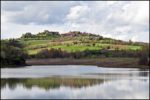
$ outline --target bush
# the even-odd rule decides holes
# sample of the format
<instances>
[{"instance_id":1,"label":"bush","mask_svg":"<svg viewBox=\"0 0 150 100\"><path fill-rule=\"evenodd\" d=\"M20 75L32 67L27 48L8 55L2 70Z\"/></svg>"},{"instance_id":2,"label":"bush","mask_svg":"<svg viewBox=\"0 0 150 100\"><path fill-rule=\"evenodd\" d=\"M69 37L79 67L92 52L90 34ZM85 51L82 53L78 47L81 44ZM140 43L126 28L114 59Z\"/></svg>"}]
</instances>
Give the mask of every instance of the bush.
<instances>
[{"instance_id":1,"label":"bush","mask_svg":"<svg viewBox=\"0 0 150 100\"><path fill-rule=\"evenodd\" d=\"M24 65L25 65L25 59L27 58L27 54L24 50L23 52L22 46L23 45L19 43L21 42L14 40L9 40L7 41L1 41L1 57L0 55L1 61L1 67L17 66Z\"/></svg>"},{"instance_id":2,"label":"bush","mask_svg":"<svg viewBox=\"0 0 150 100\"><path fill-rule=\"evenodd\" d=\"M66 52L61 50L62 49L53 49L53 48L49 50L48 49L44 49L39 52L34 56L37 58L60 58L69 57L70 56L69 53Z\"/></svg>"},{"instance_id":3,"label":"bush","mask_svg":"<svg viewBox=\"0 0 150 100\"><path fill-rule=\"evenodd\" d=\"M149 46L143 46L142 51L141 49L139 60L139 64L144 65L150 65L149 62L150 55L149 52Z\"/></svg>"},{"instance_id":4,"label":"bush","mask_svg":"<svg viewBox=\"0 0 150 100\"><path fill-rule=\"evenodd\" d=\"M141 58L140 56L139 63L141 65L149 65L149 61L147 57L148 56L142 56Z\"/></svg>"}]
</instances>

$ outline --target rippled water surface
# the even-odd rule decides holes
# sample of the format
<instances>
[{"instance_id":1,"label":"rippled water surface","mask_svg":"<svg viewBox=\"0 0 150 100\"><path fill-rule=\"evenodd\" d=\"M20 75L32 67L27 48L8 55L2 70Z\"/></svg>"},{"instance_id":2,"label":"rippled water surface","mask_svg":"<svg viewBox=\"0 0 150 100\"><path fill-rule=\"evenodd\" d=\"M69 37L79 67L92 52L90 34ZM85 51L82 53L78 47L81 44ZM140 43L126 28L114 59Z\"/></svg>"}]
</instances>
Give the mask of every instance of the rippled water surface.
<instances>
[{"instance_id":1,"label":"rippled water surface","mask_svg":"<svg viewBox=\"0 0 150 100\"><path fill-rule=\"evenodd\" d=\"M149 72L148 70L144 70L133 68L105 68L93 66L73 65L57 65L59 66L54 65L56 66L31 66L20 68L2 68L1 71L1 98L11 98L15 99L17 98L22 99L20 98L27 99L25 98L34 99L68 99L72 99L70 98L77 99L83 98L86 99L119 99L123 98L124 99L148 99L149 97Z\"/></svg>"}]
</instances>

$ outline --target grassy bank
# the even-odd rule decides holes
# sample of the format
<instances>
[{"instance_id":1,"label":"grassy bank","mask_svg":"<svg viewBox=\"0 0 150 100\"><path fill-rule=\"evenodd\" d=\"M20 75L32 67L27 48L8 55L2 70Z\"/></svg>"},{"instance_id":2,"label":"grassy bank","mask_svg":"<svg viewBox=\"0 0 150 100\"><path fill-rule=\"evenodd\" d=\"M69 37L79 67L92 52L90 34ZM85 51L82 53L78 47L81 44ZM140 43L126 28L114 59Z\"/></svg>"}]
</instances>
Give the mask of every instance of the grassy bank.
<instances>
[{"instance_id":1,"label":"grassy bank","mask_svg":"<svg viewBox=\"0 0 150 100\"><path fill-rule=\"evenodd\" d=\"M100 67L121 68L149 68L149 66L143 65L139 65L138 62L138 58L96 58L88 59L90 58L80 59L73 59L65 58L61 59L57 58L58 59L30 59L26 60L26 63L29 65L95 65Z\"/></svg>"}]
</instances>

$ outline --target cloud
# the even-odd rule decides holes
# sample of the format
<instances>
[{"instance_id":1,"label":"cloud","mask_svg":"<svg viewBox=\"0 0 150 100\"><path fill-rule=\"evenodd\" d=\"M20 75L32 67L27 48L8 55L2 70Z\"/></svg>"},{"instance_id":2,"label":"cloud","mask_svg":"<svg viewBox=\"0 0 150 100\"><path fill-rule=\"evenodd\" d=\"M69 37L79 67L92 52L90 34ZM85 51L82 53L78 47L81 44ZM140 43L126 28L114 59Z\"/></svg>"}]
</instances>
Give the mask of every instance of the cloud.
<instances>
[{"instance_id":1,"label":"cloud","mask_svg":"<svg viewBox=\"0 0 150 100\"><path fill-rule=\"evenodd\" d=\"M19 1L15 2L17 1L13 2L15 1L3 1L5 2L0 2L2 3L1 8L3 11L20 11L24 9L24 5L25 6L28 4L30 4L30 2Z\"/></svg>"},{"instance_id":2,"label":"cloud","mask_svg":"<svg viewBox=\"0 0 150 100\"><path fill-rule=\"evenodd\" d=\"M81 19L82 18L83 20L86 14L89 10L88 6L74 6L76 7L72 7L70 10L69 14L67 15L67 19L71 21L76 21L77 19Z\"/></svg>"},{"instance_id":3,"label":"cloud","mask_svg":"<svg viewBox=\"0 0 150 100\"><path fill-rule=\"evenodd\" d=\"M39 31L39 27L41 29L47 28L45 29L52 30L52 31L58 29L57 31L64 32L66 32L72 30L84 31L102 35L119 39L127 40L132 39L135 41L140 41L149 42L149 38L146 37L149 36L149 5L148 1L68 1L33 1L17 1L13 2L9 1L2 1L2 16L1 20L2 20L1 24L2 30L2 36L9 37L8 33L19 34L16 36L20 36L22 31L22 33L28 30L29 28L31 32ZM16 28L18 27L22 28L20 29ZM10 28L13 27L14 29ZM142 39L139 38L142 37ZM13 25L15 26L10 26Z\"/></svg>"},{"instance_id":4,"label":"cloud","mask_svg":"<svg viewBox=\"0 0 150 100\"><path fill-rule=\"evenodd\" d=\"M7 16L9 21L13 23L24 24L57 24L62 23L64 22L64 18L68 12L69 11L69 7L77 3L67 2L56 2L58 1L51 2L43 1L45 2L37 1L27 1L27 4L25 1L24 3L20 2L10 2L12 3L4 2L2 4L2 9L4 12L4 13L8 12L9 13L13 12L14 13L9 16ZM18 6L13 6L15 5L20 5ZM14 10L10 9L13 8Z\"/></svg>"}]
</instances>

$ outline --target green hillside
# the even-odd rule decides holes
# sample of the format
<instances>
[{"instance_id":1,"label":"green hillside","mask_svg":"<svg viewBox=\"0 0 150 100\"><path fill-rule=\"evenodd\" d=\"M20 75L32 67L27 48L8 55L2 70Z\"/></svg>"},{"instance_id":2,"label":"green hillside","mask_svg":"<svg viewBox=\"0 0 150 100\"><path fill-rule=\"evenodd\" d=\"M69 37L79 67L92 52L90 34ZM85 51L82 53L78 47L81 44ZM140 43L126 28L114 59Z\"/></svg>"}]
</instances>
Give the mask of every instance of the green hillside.
<instances>
[{"instance_id":1,"label":"green hillside","mask_svg":"<svg viewBox=\"0 0 150 100\"><path fill-rule=\"evenodd\" d=\"M21 38L17 39L20 40L24 45L25 43L25 47L24 49L30 54L35 54L43 49L49 49L54 48L63 50L68 52L72 52L88 50L99 50L103 49L114 50L129 50L133 51L135 50L139 50L141 49L141 45L138 44L140 43L136 43L131 41L127 42L119 40L112 39L110 38L106 38L102 36L89 33L75 31L66 33L65 34L61 34L58 32L51 32L47 30L43 31L45 32L41 32L35 35L34 35L30 33L23 34Z\"/></svg>"}]
</instances>

